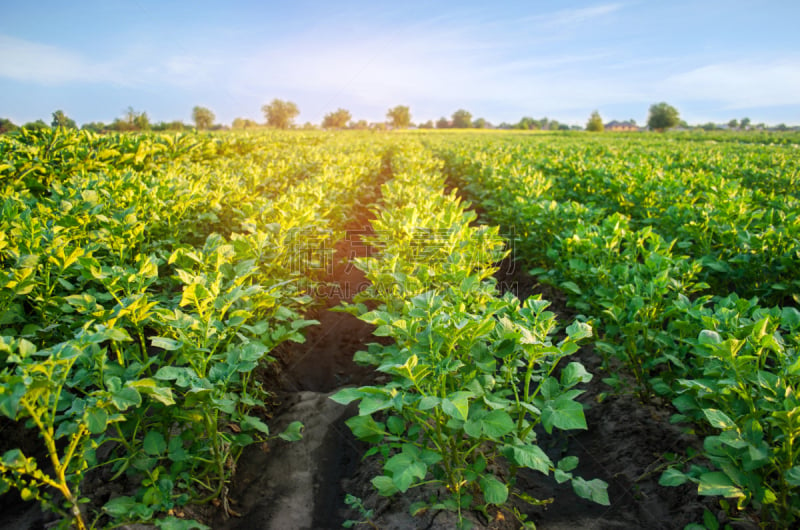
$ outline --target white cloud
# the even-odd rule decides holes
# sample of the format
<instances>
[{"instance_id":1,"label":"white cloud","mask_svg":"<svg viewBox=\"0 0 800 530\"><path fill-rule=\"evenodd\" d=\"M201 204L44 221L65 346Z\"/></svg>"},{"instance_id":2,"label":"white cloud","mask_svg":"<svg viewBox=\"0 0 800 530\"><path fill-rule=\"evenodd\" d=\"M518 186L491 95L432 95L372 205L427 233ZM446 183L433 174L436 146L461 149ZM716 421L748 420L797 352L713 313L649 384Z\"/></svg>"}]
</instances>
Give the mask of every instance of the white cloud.
<instances>
[{"instance_id":1,"label":"white cloud","mask_svg":"<svg viewBox=\"0 0 800 530\"><path fill-rule=\"evenodd\" d=\"M753 59L707 65L670 76L663 84L663 90L688 100L703 100L720 101L728 108L750 108L800 104L800 59L794 58L758 61Z\"/></svg>"},{"instance_id":2,"label":"white cloud","mask_svg":"<svg viewBox=\"0 0 800 530\"><path fill-rule=\"evenodd\" d=\"M22 81L28 81L45 84L57 84L78 81L98 81L113 77L107 66L97 63L93 63L76 53L53 46L32 42L0 34L0 76Z\"/></svg>"},{"instance_id":3,"label":"white cloud","mask_svg":"<svg viewBox=\"0 0 800 530\"><path fill-rule=\"evenodd\" d=\"M215 81L224 62L212 57L204 57L181 54L160 53L151 46L133 46L118 53L113 61L105 62L90 58L73 51L49 45L24 40L0 34L0 76L16 80L47 85L59 85L71 83L108 83L116 85L135 86L150 85L161 86L165 85L182 87L199 86Z\"/></svg>"},{"instance_id":4,"label":"white cloud","mask_svg":"<svg viewBox=\"0 0 800 530\"><path fill-rule=\"evenodd\" d=\"M617 3L614 3L582 8L560 10L553 13L532 17L529 20L548 27L561 26L566 26L571 27L606 16L623 8L623 4Z\"/></svg>"}]
</instances>

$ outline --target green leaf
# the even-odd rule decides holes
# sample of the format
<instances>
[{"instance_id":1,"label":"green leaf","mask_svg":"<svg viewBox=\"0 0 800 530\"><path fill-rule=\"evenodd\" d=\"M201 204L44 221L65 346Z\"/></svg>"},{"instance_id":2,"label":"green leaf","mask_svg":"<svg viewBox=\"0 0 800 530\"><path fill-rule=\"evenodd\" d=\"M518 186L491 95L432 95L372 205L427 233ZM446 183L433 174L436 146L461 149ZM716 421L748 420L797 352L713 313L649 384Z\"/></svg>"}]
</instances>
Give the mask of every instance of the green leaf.
<instances>
[{"instance_id":1,"label":"green leaf","mask_svg":"<svg viewBox=\"0 0 800 530\"><path fill-rule=\"evenodd\" d=\"M550 459L539 446L530 444L520 445L506 446L505 450L506 456L514 461L517 465L529 468L540 472L548 476L550 468L554 465Z\"/></svg>"},{"instance_id":2,"label":"green leaf","mask_svg":"<svg viewBox=\"0 0 800 530\"><path fill-rule=\"evenodd\" d=\"M719 522L716 517L712 512L705 508L703 515L703 519L706 530L719 530Z\"/></svg>"},{"instance_id":3,"label":"green leaf","mask_svg":"<svg viewBox=\"0 0 800 530\"><path fill-rule=\"evenodd\" d=\"M26 464L26 459L24 455L20 449L11 449L3 454L1 461L3 465L13 469L18 469L25 468Z\"/></svg>"},{"instance_id":4,"label":"green leaf","mask_svg":"<svg viewBox=\"0 0 800 530\"><path fill-rule=\"evenodd\" d=\"M416 479L423 480L427 473L427 467L425 463L417 459L415 456L404 451L391 457L384 465L384 469L392 473L392 480L397 488L401 492L406 492Z\"/></svg>"},{"instance_id":5,"label":"green leaf","mask_svg":"<svg viewBox=\"0 0 800 530\"><path fill-rule=\"evenodd\" d=\"M566 328L567 336L574 341L578 341L582 339L591 337L593 333L592 327L588 323L576 321L570 325Z\"/></svg>"},{"instance_id":6,"label":"green leaf","mask_svg":"<svg viewBox=\"0 0 800 530\"><path fill-rule=\"evenodd\" d=\"M592 374L590 374L580 362L570 362L562 371L560 376L561 384L566 388L570 388L579 383L586 383L592 380Z\"/></svg>"},{"instance_id":7,"label":"green leaf","mask_svg":"<svg viewBox=\"0 0 800 530\"><path fill-rule=\"evenodd\" d=\"M157 337L151 337L151 345L158 348L169 351L174 351L180 349L182 345L182 343L176 340L169 338L155 336Z\"/></svg>"},{"instance_id":8,"label":"green leaf","mask_svg":"<svg viewBox=\"0 0 800 530\"><path fill-rule=\"evenodd\" d=\"M699 479L698 490L698 495L711 496L719 495L730 498L743 497L743 493L731 480L724 472L706 472L701 475Z\"/></svg>"},{"instance_id":9,"label":"green leaf","mask_svg":"<svg viewBox=\"0 0 800 530\"><path fill-rule=\"evenodd\" d=\"M391 477L381 475L373 478L371 482L381 496L391 496L399 491L396 486Z\"/></svg>"},{"instance_id":10,"label":"green leaf","mask_svg":"<svg viewBox=\"0 0 800 530\"><path fill-rule=\"evenodd\" d=\"M573 478L573 476L571 473L564 471L560 469L554 469L554 477L557 483L561 484Z\"/></svg>"},{"instance_id":11,"label":"green leaf","mask_svg":"<svg viewBox=\"0 0 800 530\"><path fill-rule=\"evenodd\" d=\"M688 477L682 472L673 468L669 468L663 472L658 481L659 485L664 486L679 486L684 484L688 481Z\"/></svg>"},{"instance_id":12,"label":"green leaf","mask_svg":"<svg viewBox=\"0 0 800 530\"><path fill-rule=\"evenodd\" d=\"M265 434L269 436L269 427L259 418L253 416L245 415L240 421L239 423L242 429L246 431L252 430L256 430Z\"/></svg>"},{"instance_id":13,"label":"green leaf","mask_svg":"<svg viewBox=\"0 0 800 530\"><path fill-rule=\"evenodd\" d=\"M361 398L365 395L360 389L356 388L348 387L341 390L328 397L332 400L343 405L347 405L353 401Z\"/></svg>"},{"instance_id":14,"label":"green leaf","mask_svg":"<svg viewBox=\"0 0 800 530\"><path fill-rule=\"evenodd\" d=\"M425 396L419 401L418 408L421 410L428 410L440 405L441 401L440 397L432 396Z\"/></svg>"},{"instance_id":15,"label":"green leaf","mask_svg":"<svg viewBox=\"0 0 800 530\"><path fill-rule=\"evenodd\" d=\"M552 433L553 426L563 430L576 429L587 429L587 426L582 405L574 400L562 395L554 400L547 401L542 410L542 422L548 434Z\"/></svg>"},{"instance_id":16,"label":"green leaf","mask_svg":"<svg viewBox=\"0 0 800 530\"><path fill-rule=\"evenodd\" d=\"M509 414L503 410L493 410L484 416L481 420L481 426L484 433L491 438L500 438L512 431L515 427L515 423Z\"/></svg>"},{"instance_id":17,"label":"green leaf","mask_svg":"<svg viewBox=\"0 0 800 530\"><path fill-rule=\"evenodd\" d=\"M21 399L26 394L27 389L21 377L17 376L10 381L6 379L0 387L0 413L13 420L17 418Z\"/></svg>"},{"instance_id":18,"label":"green leaf","mask_svg":"<svg viewBox=\"0 0 800 530\"><path fill-rule=\"evenodd\" d=\"M159 431L150 430L145 436L143 442L143 449L148 455L155 456L163 454L167 448L167 444L163 435Z\"/></svg>"},{"instance_id":19,"label":"green leaf","mask_svg":"<svg viewBox=\"0 0 800 530\"><path fill-rule=\"evenodd\" d=\"M390 396L373 394L368 397L363 397L359 405L359 415L369 415L375 412L389 408L393 405L393 400Z\"/></svg>"},{"instance_id":20,"label":"green leaf","mask_svg":"<svg viewBox=\"0 0 800 530\"><path fill-rule=\"evenodd\" d=\"M105 504L102 509L105 512L113 518L118 519L126 518L134 509L138 503L135 498L126 496L120 496L112 499Z\"/></svg>"},{"instance_id":21,"label":"green leaf","mask_svg":"<svg viewBox=\"0 0 800 530\"><path fill-rule=\"evenodd\" d=\"M423 501L419 501L411 504L409 508L409 512L412 517L415 517L427 510L429 508L429 504Z\"/></svg>"},{"instance_id":22,"label":"green leaf","mask_svg":"<svg viewBox=\"0 0 800 530\"><path fill-rule=\"evenodd\" d=\"M796 487L800 487L800 465L791 468L785 472L784 477L787 483L791 486Z\"/></svg>"},{"instance_id":23,"label":"green leaf","mask_svg":"<svg viewBox=\"0 0 800 530\"><path fill-rule=\"evenodd\" d=\"M371 416L356 416L349 419L345 422L357 438L370 443L381 443L385 434L384 425L373 420Z\"/></svg>"},{"instance_id":24,"label":"green leaf","mask_svg":"<svg viewBox=\"0 0 800 530\"><path fill-rule=\"evenodd\" d=\"M387 427L391 433L397 436L401 435L405 430L405 421L401 417L395 416L390 416L386 422Z\"/></svg>"},{"instance_id":25,"label":"green leaf","mask_svg":"<svg viewBox=\"0 0 800 530\"><path fill-rule=\"evenodd\" d=\"M563 471L568 472L574 470L578 466L579 462L578 457L572 456L568 456L558 461L557 468Z\"/></svg>"},{"instance_id":26,"label":"green leaf","mask_svg":"<svg viewBox=\"0 0 800 530\"><path fill-rule=\"evenodd\" d=\"M171 388L158 386L158 384L152 377L126 383L129 386L135 388L141 393L149 396L163 404L169 406L174 405L175 403Z\"/></svg>"},{"instance_id":27,"label":"green leaf","mask_svg":"<svg viewBox=\"0 0 800 530\"><path fill-rule=\"evenodd\" d=\"M479 484L483 493L485 501L489 504L499 505L505 503L508 498L508 489L506 485L495 477L491 475L480 478Z\"/></svg>"},{"instance_id":28,"label":"green leaf","mask_svg":"<svg viewBox=\"0 0 800 530\"><path fill-rule=\"evenodd\" d=\"M156 519L152 522L156 527L162 530L211 530L211 528L194 520L181 519L173 516L167 516L161 519Z\"/></svg>"},{"instance_id":29,"label":"green leaf","mask_svg":"<svg viewBox=\"0 0 800 530\"><path fill-rule=\"evenodd\" d=\"M100 434L104 432L108 424L108 412L101 408L94 407L87 409L85 415L85 420L90 433L95 434Z\"/></svg>"},{"instance_id":30,"label":"green leaf","mask_svg":"<svg viewBox=\"0 0 800 530\"><path fill-rule=\"evenodd\" d=\"M294 441L298 441L302 439L302 430L304 426L301 422L295 421L290 423L284 431L278 435L283 440L292 442Z\"/></svg>"},{"instance_id":31,"label":"green leaf","mask_svg":"<svg viewBox=\"0 0 800 530\"><path fill-rule=\"evenodd\" d=\"M579 496L605 506L609 506L610 504L607 490L608 486L603 480L595 479L588 481L579 477L572 478L572 484L574 492Z\"/></svg>"},{"instance_id":32,"label":"green leaf","mask_svg":"<svg viewBox=\"0 0 800 530\"><path fill-rule=\"evenodd\" d=\"M702 330L699 335L698 340L700 344L707 345L712 345L721 344L722 340L721 336L716 331L710 330Z\"/></svg>"},{"instance_id":33,"label":"green leaf","mask_svg":"<svg viewBox=\"0 0 800 530\"><path fill-rule=\"evenodd\" d=\"M713 427L725 430L733 428L737 425L725 414L717 409L703 409L704 414Z\"/></svg>"},{"instance_id":34,"label":"green leaf","mask_svg":"<svg viewBox=\"0 0 800 530\"><path fill-rule=\"evenodd\" d=\"M112 401L119 411L124 411L131 407L135 407L141 405L141 397L138 391L134 388L130 386L127 386L112 394Z\"/></svg>"},{"instance_id":35,"label":"green leaf","mask_svg":"<svg viewBox=\"0 0 800 530\"><path fill-rule=\"evenodd\" d=\"M442 400L442 410L449 416L455 419L466 421L468 416L469 406L468 399L474 395L470 392L455 392Z\"/></svg>"},{"instance_id":36,"label":"green leaf","mask_svg":"<svg viewBox=\"0 0 800 530\"><path fill-rule=\"evenodd\" d=\"M582 295L582 291L579 286L575 283L571 281L567 281L561 283L559 287L563 290L568 292L579 296Z\"/></svg>"}]
</instances>

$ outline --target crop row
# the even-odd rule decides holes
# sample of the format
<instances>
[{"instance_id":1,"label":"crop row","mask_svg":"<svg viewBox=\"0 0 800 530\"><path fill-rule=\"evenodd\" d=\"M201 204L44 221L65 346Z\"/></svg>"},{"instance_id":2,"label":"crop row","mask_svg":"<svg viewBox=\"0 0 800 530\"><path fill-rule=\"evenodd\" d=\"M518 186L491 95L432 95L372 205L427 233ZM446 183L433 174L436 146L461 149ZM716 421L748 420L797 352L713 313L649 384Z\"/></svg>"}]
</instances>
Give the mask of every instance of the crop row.
<instances>
[{"instance_id":1,"label":"crop row","mask_svg":"<svg viewBox=\"0 0 800 530\"><path fill-rule=\"evenodd\" d=\"M623 364L635 382L634 388L645 401L655 396L670 401L677 411L674 422L690 422L704 438L703 451L670 468L660 479L665 486L696 482L699 494L721 496L734 500L737 509L754 508L763 524L784 527L800 520L800 401L796 395L800 380L800 313L796 308L800 286L800 205L797 194L797 161L793 146L683 143L670 139L622 139L590 141L549 137L547 142L535 140L435 144L451 178L479 203L490 219L516 235L516 258L534 268L531 272L568 292L570 304L589 318L598 333L594 346L610 375L604 380L620 391L627 380L612 369Z\"/></svg>"},{"instance_id":2,"label":"crop row","mask_svg":"<svg viewBox=\"0 0 800 530\"><path fill-rule=\"evenodd\" d=\"M186 504L218 499L227 506L227 486L243 447L273 436L259 414L268 392L253 375L257 365L271 360L270 351L283 341L303 341L302 328L316 323L301 316L312 301L309 287L330 268L330 250L342 235L351 213L373 200L382 176L385 145L301 136L219 137L192 135L101 136L58 129L4 136L0 141L0 264L0 412L11 421L24 422L39 433L42 449L12 447L0 456L0 492L16 487L24 500L36 500L61 515L64 528L150 519ZM110 482L136 484L133 488L118 487L114 497L89 506L80 489L89 474ZM155 520L163 528L190 528L198 524L169 516ZM301 425L293 423L280 437L298 439Z\"/></svg>"},{"instance_id":3,"label":"crop row","mask_svg":"<svg viewBox=\"0 0 800 530\"><path fill-rule=\"evenodd\" d=\"M369 242L377 251L374 256L355 260L371 284L343 309L376 326L375 335L394 339L391 345L372 344L354 359L389 376L386 384L343 389L332 398L341 403L359 402L359 414L346 422L356 437L373 445L367 455L380 454L383 472L371 481L381 495L389 496L425 485L432 492L428 499L411 504L411 514L443 509L456 512L459 528L472 524L464 512L477 509L494 519L496 506L509 506L511 495L533 503L542 503L514 487L517 469L528 468L554 477L560 483L570 481L576 494L602 504L609 504L605 482L572 475L579 459L567 455L555 463L540 447L537 437L554 429L586 429L582 405L574 399L583 392L577 386L592 377L579 362L570 362L556 372L559 362L578 350L576 342L591 335L591 326L578 322L567 328L568 337L555 344L551 338L556 319L540 296L521 302L510 294L500 295L493 277L496 263L508 252L496 228L471 225L476 217L453 193L444 193L446 183L439 161L420 145L411 143L393 151L391 162L393 179L382 186L382 199L376 208ZM513 511L522 523L526 518L518 511Z\"/></svg>"}]
</instances>

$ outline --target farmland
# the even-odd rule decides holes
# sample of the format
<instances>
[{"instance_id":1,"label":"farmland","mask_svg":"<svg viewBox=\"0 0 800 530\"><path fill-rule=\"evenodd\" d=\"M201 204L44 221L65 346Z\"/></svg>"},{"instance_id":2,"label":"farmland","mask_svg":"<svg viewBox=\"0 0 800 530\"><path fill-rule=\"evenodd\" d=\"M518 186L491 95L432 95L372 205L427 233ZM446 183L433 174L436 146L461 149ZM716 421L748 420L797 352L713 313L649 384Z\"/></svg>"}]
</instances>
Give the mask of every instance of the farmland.
<instances>
[{"instance_id":1,"label":"farmland","mask_svg":"<svg viewBox=\"0 0 800 530\"><path fill-rule=\"evenodd\" d=\"M442 511L451 525L554 527L543 504L557 514L559 495L613 513L616 500L635 488L665 500L665 515L687 498L696 500L679 525L789 528L800 519L800 399L800 310L800 136L756 134L618 135L263 132L255 134L104 135L48 128L0 137L0 182L2 186L0 306L1 490L8 504L34 500L65 527L102 527L140 521L171 529L199 528L236 513L237 463L257 448L299 444L314 430L296 421L271 424L272 413L293 389L281 375L297 368L304 343L329 340L343 322L372 332L339 367L344 375L324 389L334 404L351 406L344 433L366 454L364 479L350 491L349 504L367 503L341 517L381 524L372 497L413 498L403 508L428 524ZM600 443L609 424L652 425L637 445L675 436L645 463L618 461L637 470L630 479L609 474L580 432ZM648 504L640 499L616 521L654 527L637 514ZM305 359L324 373L328 359ZM113 485L93 496L97 482ZM217 506L212 516L194 506Z\"/></svg>"}]
</instances>

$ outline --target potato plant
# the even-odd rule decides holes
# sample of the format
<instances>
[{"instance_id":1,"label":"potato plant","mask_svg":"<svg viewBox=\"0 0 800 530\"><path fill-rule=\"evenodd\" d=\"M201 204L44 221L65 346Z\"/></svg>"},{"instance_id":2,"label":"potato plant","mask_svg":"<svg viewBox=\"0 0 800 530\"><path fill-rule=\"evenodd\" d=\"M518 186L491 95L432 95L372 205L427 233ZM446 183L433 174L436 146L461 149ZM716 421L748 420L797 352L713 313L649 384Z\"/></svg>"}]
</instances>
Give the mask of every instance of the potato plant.
<instances>
[{"instance_id":1,"label":"potato plant","mask_svg":"<svg viewBox=\"0 0 800 530\"><path fill-rule=\"evenodd\" d=\"M343 143L333 137L326 146L309 136L107 135L58 129L0 137L0 182L2 189L0 224L0 382L0 412L11 421L25 422L38 433L48 460L41 463L18 447L0 455L3 491L11 487L64 516L60 525L84 527L146 520L167 528L188 528L200 525L163 514L187 503L219 500L226 508L228 487L243 447L272 438L299 439L302 426L294 422L284 433L272 433L258 413L268 392L254 377L257 366L271 361L270 352L284 341L303 341L303 328L316 323L301 316L313 302L310 293L330 262L326 253L343 234L349 210L383 179L383 144ZM139 488L110 499L99 513L91 510L80 490L87 473L98 473L112 481L122 477ZM353 189L367 190L362 198L352 193Z\"/></svg>"},{"instance_id":2,"label":"potato plant","mask_svg":"<svg viewBox=\"0 0 800 530\"><path fill-rule=\"evenodd\" d=\"M797 447L797 356L798 252L797 221L800 210L796 182L797 160L783 143L733 137L700 146L692 138L676 137L667 140L630 136L609 141L577 140L567 137L511 142L503 138L478 146L463 138L461 145L435 144L452 182L461 186L484 207L488 218L516 236L517 261L527 264L540 279L564 289L572 306L588 317L598 332L595 348L607 361L618 359L636 383L633 390L644 400L657 396L673 403L680 412L674 420L689 423L706 437L701 455L710 464L671 469L661 478L664 485L697 482L699 494L730 497L738 508L756 510L764 526L791 527L797 521L797 473L800 457ZM620 392L624 378L609 374L604 380Z\"/></svg>"},{"instance_id":3,"label":"potato plant","mask_svg":"<svg viewBox=\"0 0 800 530\"><path fill-rule=\"evenodd\" d=\"M515 471L522 467L553 475L560 482L571 481L577 495L608 505L606 483L572 475L578 458L568 456L554 463L537 444L537 425L548 434L557 429L586 429L586 425L576 386L592 378L579 362L571 362L555 375L560 360L577 351L576 342L591 335L591 326L578 322L567 328L568 338L554 345L551 339L555 321L544 300L530 299L522 303L510 294L500 297L490 276L496 262L504 255L503 242L495 229L469 226L475 214L467 214L457 198L441 193L442 180L435 165L421 153L419 163L405 151L399 160L393 159L394 180L383 187L382 202L373 225L376 235L371 241L380 251L377 257L357 260L357 265L364 269L372 285L357 297L357 303L345 308L376 327L375 335L393 338L392 346L371 345L369 350L356 355L356 362L368 364L392 377L385 385L343 389L331 398L343 404L359 401L359 415L347 421L355 436L376 446L368 453L383 457L383 473L371 481L381 495L388 496L430 483L441 486L439 495L412 506L412 513L443 508L457 512L460 525L469 526L462 512L476 508L486 512L489 505L505 505L512 494L531 500L524 492L514 491ZM498 471L497 463L503 458L511 466L508 476ZM379 304L375 310L368 310L367 302Z\"/></svg>"}]
</instances>

